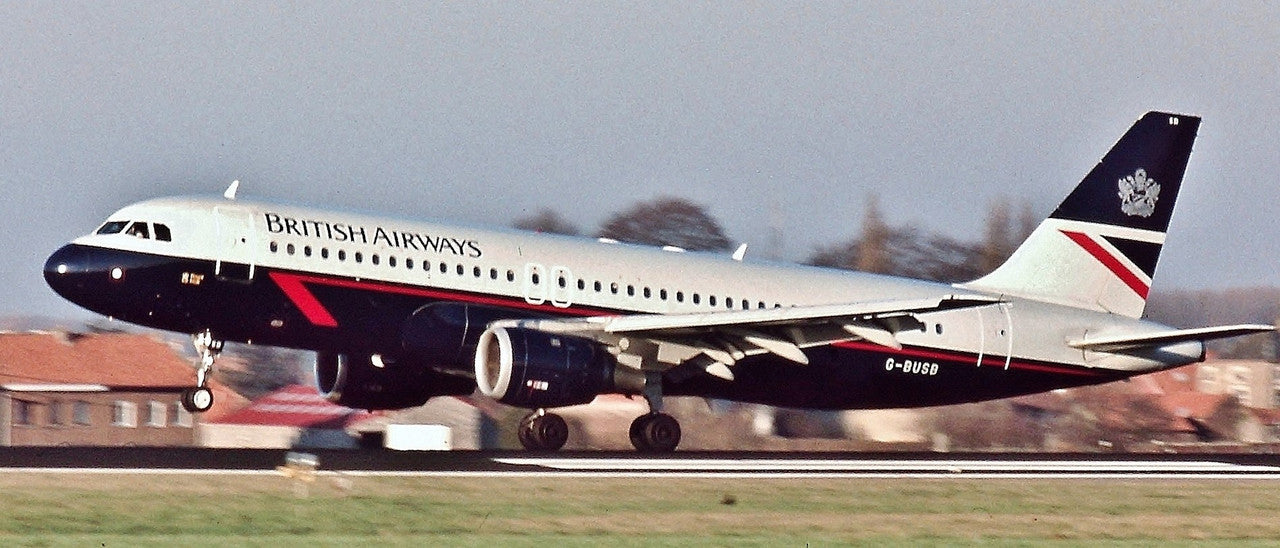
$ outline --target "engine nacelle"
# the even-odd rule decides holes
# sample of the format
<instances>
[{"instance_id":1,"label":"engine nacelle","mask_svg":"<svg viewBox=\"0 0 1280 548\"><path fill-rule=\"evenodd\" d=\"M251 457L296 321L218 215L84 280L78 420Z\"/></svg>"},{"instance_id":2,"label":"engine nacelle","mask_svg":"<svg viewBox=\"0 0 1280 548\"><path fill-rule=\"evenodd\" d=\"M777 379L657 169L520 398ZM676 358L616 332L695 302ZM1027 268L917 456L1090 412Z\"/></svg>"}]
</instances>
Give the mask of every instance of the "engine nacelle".
<instances>
[{"instance_id":1,"label":"engine nacelle","mask_svg":"<svg viewBox=\"0 0 1280 548\"><path fill-rule=\"evenodd\" d=\"M548 333L530 329L497 327L486 330L478 341L475 356L476 383L482 393L506 404L528 408L559 407L587 403L600 394L614 390L614 374L617 364L615 357L599 344L591 340Z\"/></svg>"},{"instance_id":2,"label":"engine nacelle","mask_svg":"<svg viewBox=\"0 0 1280 548\"><path fill-rule=\"evenodd\" d=\"M458 368L463 371L470 372L477 342L490 323L498 320L537 317L525 311L466 303L443 302L426 305L415 311L404 323L401 329L401 339L404 352L408 355L446 369Z\"/></svg>"},{"instance_id":3,"label":"engine nacelle","mask_svg":"<svg viewBox=\"0 0 1280 548\"><path fill-rule=\"evenodd\" d=\"M377 356L351 356L344 354L321 352L317 354L315 369L317 387L321 395L330 401L347 407L372 410L381 409L397 409L420 406L433 396L472 394L475 384L469 379L441 374L413 361L394 361Z\"/></svg>"}]
</instances>

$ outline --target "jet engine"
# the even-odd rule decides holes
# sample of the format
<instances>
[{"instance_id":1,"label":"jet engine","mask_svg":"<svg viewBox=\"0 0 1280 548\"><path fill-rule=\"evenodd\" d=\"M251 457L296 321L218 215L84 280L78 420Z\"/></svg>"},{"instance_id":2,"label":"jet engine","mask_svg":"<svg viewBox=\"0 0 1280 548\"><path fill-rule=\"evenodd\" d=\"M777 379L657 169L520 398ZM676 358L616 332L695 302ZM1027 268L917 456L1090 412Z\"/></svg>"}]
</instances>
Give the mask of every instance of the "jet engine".
<instances>
[{"instance_id":1,"label":"jet engine","mask_svg":"<svg viewBox=\"0 0 1280 548\"><path fill-rule=\"evenodd\" d=\"M477 341L491 322L505 319L539 317L528 312L499 307L463 303L441 302L423 306L414 312L402 325L401 336L404 352L415 359L425 360L443 369L452 370L456 368L469 374Z\"/></svg>"},{"instance_id":2,"label":"jet engine","mask_svg":"<svg viewBox=\"0 0 1280 548\"><path fill-rule=\"evenodd\" d=\"M434 396L472 394L475 384L471 379L441 374L413 361L397 361L377 355L358 356L320 351L317 355L315 370L317 387L321 395L330 401L347 407L370 410L407 408L421 405Z\"/></svg>"},{"instance_id":3,"label":"jet engine","mask_svg":"<svg viewBox=\"0 0 1280 548\"><path fill-rule=\"evenodd\" d=\"M599 394L614 391L614 374L617 364L615 357L599 344L591 340L548 333L532 329L496 327L485 331L478 340L475 358L476 383L482 393L506 404L528 408L548 408L588 403Z\"/></svg>"}]
</instances>

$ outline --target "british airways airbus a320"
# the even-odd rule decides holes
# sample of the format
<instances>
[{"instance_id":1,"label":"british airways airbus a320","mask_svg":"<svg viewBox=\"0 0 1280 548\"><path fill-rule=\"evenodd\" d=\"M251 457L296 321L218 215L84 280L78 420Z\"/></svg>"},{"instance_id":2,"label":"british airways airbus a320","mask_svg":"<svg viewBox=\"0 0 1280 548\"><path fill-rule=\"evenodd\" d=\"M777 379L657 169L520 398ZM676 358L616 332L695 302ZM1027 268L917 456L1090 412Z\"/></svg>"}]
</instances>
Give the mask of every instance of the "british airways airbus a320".
<instances>
[{"instance_id":1,"label":"british airways airbus a320","mask_svg":"<svg viewBox=\"0 0 1280 548\"><path fill-rule=\"evenodd\" d=\"M507 404L535 410L520 423L520 439L527 449L558 450L569 436L564 420L548 409L584 403L606 392L643 396L651 409L630 427L631 442L642 452L674 451L681 437L677 420L661 412L663 395L688 395L799 408L842 409L930 406L983 400L1112 381L1201 361L1205 340L1274 330L1262 324L1177 330L1140 319L1200 120L1192 116L1152 112L1140 118L1003 266L976 281L950 285L855 272L743 261L741 253L725 256L499 229L479 229L434 222L415 222L235 199L235 185L221 198L161 198L130 205L111 215L94 233L76 239L53 254L44 266L47 283L61 296L91 311L144 326L192 334L203 361L182 403L193 411L208 410L213 400L206 383L224 340L315 350L318 389L334 402L367 410L418 406L433 396L482 393Z\"/></svg>"}]
</instances>

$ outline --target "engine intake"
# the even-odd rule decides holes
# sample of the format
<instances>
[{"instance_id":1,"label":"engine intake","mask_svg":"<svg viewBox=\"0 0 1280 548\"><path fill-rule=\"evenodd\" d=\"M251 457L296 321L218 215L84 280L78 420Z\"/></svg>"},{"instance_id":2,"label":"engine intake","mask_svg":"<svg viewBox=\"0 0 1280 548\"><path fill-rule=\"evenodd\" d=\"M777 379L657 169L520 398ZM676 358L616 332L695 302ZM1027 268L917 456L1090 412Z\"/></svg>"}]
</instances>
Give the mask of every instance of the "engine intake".
<instances>
[{"instance_id":1,"label":"engine intake","mask_svg":"<svg viewBox=\"0 0 1280 548\"><path fill-rule=\"evenodd\" d=\"M531 329L498 327L488 329L480 336L475 353L476 383L482 393L506 404L528 408L559 407L587 403L600 394L614 390L614 373L617 366L616 359L599 344L587 339L553 334Z\"/></svg>"},{"instance_id":2,"label":"engine intake","mask_svg":"<svg viewBox=\"0 0 1280 548\"><path fill-rule=\"evenodd\" d=\"M355 356L321 351L317 356L315 368L317 388L321 395L330 401L347 407L372 410L381 409L400 409L422 405L431 397L446 395L466 395L474 392L474 384L470 379L441 374L415 361L395 361L377 356Z\"/></svg>"}]
</instances>

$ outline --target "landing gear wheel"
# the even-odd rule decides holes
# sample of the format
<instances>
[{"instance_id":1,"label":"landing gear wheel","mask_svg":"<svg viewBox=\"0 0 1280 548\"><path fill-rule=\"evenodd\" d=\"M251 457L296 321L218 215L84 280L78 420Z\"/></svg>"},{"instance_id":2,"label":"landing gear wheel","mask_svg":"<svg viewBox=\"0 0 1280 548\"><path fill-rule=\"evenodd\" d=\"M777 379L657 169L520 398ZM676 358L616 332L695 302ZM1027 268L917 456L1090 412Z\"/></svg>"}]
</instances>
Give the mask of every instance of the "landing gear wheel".
<instances>
[{"instance_id":1,"label":"landing gear wheel","mask_svg":"<svg viewBox=\"0 0 1280 548\"><path fill-rule=\"evenodd\" d=\"M534 413L522 420L518 428L518 438L525 449L535 451L555 451L561 449L567 441L568 435L567 423L558 415L550 413Z\"/></svg>"},{"instance_id":2,"label":"landing gear wheel","mask_svg":"<svg viewBox=\"0 0 1280 548\"><path fill-rule=\"evenodd\" d=\"M208 411L212 407L214 399L212 391L208 387L208 381L213 369L217 357L220 353L224 345L223 341L215 338L209 329L192 336L193 346L200 356L201 363L196 372L197 382L196 387L185 390L182 394L181 401L182 406L189 412L196 413Z\"/></svg>"},{"instance_id":3,"label":"landing gear wheel","mask_svg":"<svg viewBox=\"0 0 1280 548\"><path fill-rule=\"evenodd\" d=\"M629 433L632 444L639 451L645 453L666 453L673 452L679 443L681 435L681 430L677 420L669 415L661 413L652 413L638 417L632 424Z\"/></svg>"},{"instance_id":4,"label":"landing gear wheel","mask_svg":"<svg viewBox=\"0 0 1280 548\"><path fill-rule=\"evenodd\" d=\"M187 388L182 394L181 402L184 408L189 412L195 413L208 411L212 407L214 399L212 391L206 387Z\"/></svg>"}]
</instances>

